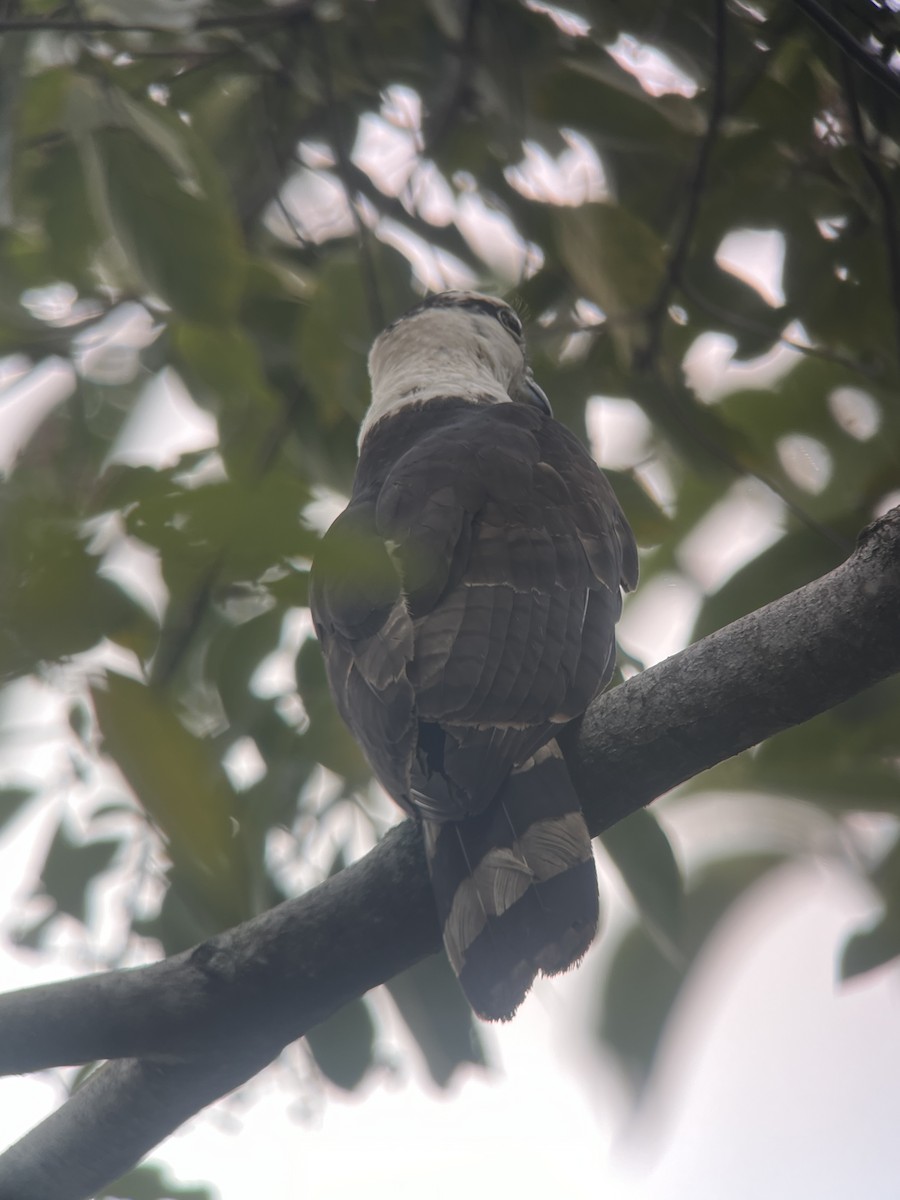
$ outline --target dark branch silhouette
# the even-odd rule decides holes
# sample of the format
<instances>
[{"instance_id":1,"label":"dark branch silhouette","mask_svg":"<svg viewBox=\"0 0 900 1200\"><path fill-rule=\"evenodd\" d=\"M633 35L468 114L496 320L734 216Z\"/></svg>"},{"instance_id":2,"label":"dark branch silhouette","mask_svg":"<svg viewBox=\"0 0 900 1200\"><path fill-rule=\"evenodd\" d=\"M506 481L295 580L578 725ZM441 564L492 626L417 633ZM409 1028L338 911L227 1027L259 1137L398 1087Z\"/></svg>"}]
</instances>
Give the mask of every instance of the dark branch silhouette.
<instances>
[{"instance_id":1,"label":"dark branch silhouette","mask_svg":"<svg viewBox=\"0 0 900 1200\"><path fill-rule=\"evenodd\" d=\"M0 1157L0 1200L82 1200L123 1172L189 1116L257 1073L287 1045L349 1001L440 948L440 938L417 828L407 821L390 832L367 856L312 890L177 956L146 967L115 971L0 996L0 1071L7 1074L111 1058L52 1116ZM864 530L855 553L833 572L728 626L599 698L578 726L567 729L564 748L594 836L685 780L780 731L799 724L900 670L900 513L899 507Z\"/></svg>"},{"instance_id":2,"label":"dark branch silhouette","mask_svg":"<svg viewBox=\"0 0 900 1200\"><path fill-rule=\"evenodd\" d=\"M894 337L897 360L900 364L900 233L898 229L897 214L890 186L879 165L879 146L870 144L862 114L852 67L848 58L841 60L844 95L853 140L861 165L869 180L877 200L885 252L894 322Z\"/></svg>"},{"instance_id":3,"label":"dark branch silhouette","mask_svg":"<svg viewBox=\"0 0 900 1200\"><path fill-rule=\"evenodd\" d=\"M698 147L685 192L685 205L660 288L649 317L649 332L648 343L642 353L643 364L649 366L656 364L660 354L664 325L673 293L680 284L694 234L704 193L704 186L713 152L726 111L726 56L727 16L724 0L715 0L714 61L706 129Z\"/></svg>"},{"instance_id":4,"label":"dark branch silhouette","mask_svg":"<svg viewBox=\"0 0 900 1200\"><path fill-rule=\"evenodd\" d=\"M883 87L895 96L900 97L900 76L874 54L851 33L843 23L816 0L794 0L794 4L847 56Z\"/></svg>"},{"instance_id":5,"label":"dark branch silhouette","mask_svg":"<svg viewBox=\"0 0 900 1200\"><path fill-rule=\"evenodd\" d=\"M174 29L158 23L136 21L120 22L110 20L51 17L0 17L0 34L10 32L35 32L50 31L86 34L97 33L153 33L163 35L182 35L183 29ZM244 28L249 26L282 25L307 16L313 8L313 0L292 0L294 2L280 6L231 13L227 15L199 17L189 27L201 30Z\"/></svg>"}]
</instances>

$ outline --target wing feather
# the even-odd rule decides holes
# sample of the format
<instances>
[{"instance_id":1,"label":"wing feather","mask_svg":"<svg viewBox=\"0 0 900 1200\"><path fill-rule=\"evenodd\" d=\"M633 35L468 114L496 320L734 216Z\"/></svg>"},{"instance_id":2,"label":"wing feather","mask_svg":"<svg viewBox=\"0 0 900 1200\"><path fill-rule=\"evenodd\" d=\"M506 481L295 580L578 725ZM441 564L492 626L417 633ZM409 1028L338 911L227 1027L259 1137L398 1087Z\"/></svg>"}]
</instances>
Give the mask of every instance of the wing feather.
<instances>
[{"instance_id":1,"label":"wing feather","mask_svg":"<svg viewBox=\"0 0 900 1200\"><path fill-rule=\"evenodd\" d=\"M447 399L383 421L366 436L357 478L363 484L325 541L349 532L366 549L357 556L366 571L335 573L316 565L312 605L337 703L385 785L401 803L426 808L431 816L453 818L485 809L512 766L525 760L557 732L560 722L580 714L611 673L615 623L621 607L620 586L632 587L636 578L636 547L610 486L577 439L538 410L523 404L474 404ZM393 431L399 452L391 454L387 440ZM386 737L390 753L373 743Z\"/></svg>"}]
</instances>

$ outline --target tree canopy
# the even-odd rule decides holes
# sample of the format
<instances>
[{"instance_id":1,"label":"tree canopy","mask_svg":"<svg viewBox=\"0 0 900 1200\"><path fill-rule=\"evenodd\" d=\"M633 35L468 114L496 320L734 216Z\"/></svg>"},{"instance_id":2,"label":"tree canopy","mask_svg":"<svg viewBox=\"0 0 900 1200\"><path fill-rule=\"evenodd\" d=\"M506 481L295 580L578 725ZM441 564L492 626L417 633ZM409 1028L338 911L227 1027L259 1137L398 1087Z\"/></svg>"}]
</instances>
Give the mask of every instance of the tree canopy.
<instances>
[{"instance_id":1,"label":"tree canopy","mask_svg":"<svg viewBox=\"0 0 900 1200\"><path fill-rule=\"evenodd\" d=\"M668 621L667 595L685 602L694 642L833 570L850 554L859 531L900 502L900 35L894 6L873 0L647 3L430 0L265 3L161 0L99 0L77 6L13 0L0 8L0 464L0 823L57 813L33 899L12 932L40 950L62 925L97 926L91 891L104 877L128 880L111 967L180 953L343 871L394 819L330 701L306 608L308 571L326 516L348 490L367 393L365 354L374 334L427 290L472 285L514 300L526 319L534 372L559 418L605 453L605 431L618 431L610 476L643 549L639 599ZM702 869L685 873L666 835L666 807L612 823L598 798L594 826L635 899L635 922L614 953L596 1002L596 1036L638 1093L647 1085L672 1006L709 936L732 903L782 862L821 846L824 829L883 898L883 916L835 951L844 978L900 955L899 849L855 839L857 813L899 816L900 680L859 688L897 669L897 623L855 606L836 614L848 654L828 667L843 678L883 647L882 664L815 709L788 697L753 751L702 755L667 807L721 791L749 807L777 796L765 838L750 846L711 844ZM476 1028L442 958L418 961L386 985L439 1085L483 1054ZM339 1087L356 1087L373 1062L377 1017L365 998L356 997L306 1035L318 1068ZM36 782L14 759L22 697L38 693L67 723L67 754ZM744 649L759 681L804 669L762 637ZM120 1196L172 1195L147 1169ZM634 680L645 664L623 652L619 679ZM792 637L825 635L806 610ZM687 777L673 768L658 790Z\"/></svg>"}]
</instances>

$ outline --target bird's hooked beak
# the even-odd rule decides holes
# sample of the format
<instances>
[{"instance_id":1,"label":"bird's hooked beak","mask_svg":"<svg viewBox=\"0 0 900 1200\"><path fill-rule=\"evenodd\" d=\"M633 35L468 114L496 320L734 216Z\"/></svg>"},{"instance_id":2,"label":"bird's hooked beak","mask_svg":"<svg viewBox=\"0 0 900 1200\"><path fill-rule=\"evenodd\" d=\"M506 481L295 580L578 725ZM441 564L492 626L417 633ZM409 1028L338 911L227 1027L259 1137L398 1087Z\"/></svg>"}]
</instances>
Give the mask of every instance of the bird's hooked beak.
<instances>
[{"instance_id":1,"label":"bird's hooked beak","mask_svg":"<svg viewBox=\"0 0 900 1200\"><path fill-rule=\"evenodd\" d=\"M518 402L530 404L538 408L548 416L552 416L552 409L548 398L540 386L535 382L531 370L527 369L524 374L521 382L511 399Z\"/></svg>"}]
</instances>

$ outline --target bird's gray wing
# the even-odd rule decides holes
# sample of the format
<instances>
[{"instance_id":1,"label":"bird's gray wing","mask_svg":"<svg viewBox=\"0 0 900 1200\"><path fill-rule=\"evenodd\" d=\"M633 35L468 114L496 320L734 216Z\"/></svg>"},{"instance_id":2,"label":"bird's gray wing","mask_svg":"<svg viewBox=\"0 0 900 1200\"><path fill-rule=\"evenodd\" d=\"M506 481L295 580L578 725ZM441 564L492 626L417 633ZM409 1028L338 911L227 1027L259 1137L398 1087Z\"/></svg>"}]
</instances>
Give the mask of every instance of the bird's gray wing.
<instances>
[{"instance_id":1,"label":"bird's gray wing","mask_svg":"<svg viewBox=\"0 0 900 1200\"><path fill-rule=\"evenodd\" d=\"M413 627L402 591L399 574L376 528L374 502L369 497L356 498L327 531L316 557L311 577L310 604L316 632L322 647L327 676L338 711L356 738L383 786L402 804L408 807L409 767L413 757L417 731L414 691L406 673L414 651Z\"/></svg>"},{"instance_id":2,"label":"bird's gray wing","mask_svg":"<svg viewBox=\"0 0 900 1200\"><path fill-rule=\"evenodd\" d=\"M513 765L527 758L567 721L581 713L612 672L615 623L621 608L620 584L630 585L637 568L635 546L610 486L577 439L534 408L513 403L469 408L462 418L424 438L395 464L379 491L374 523L400 573L415 638L407 672L415 697L417 741L410 769L412 799L429 816L448 819L484 809Z\"/></svg>"}]
</instances>

